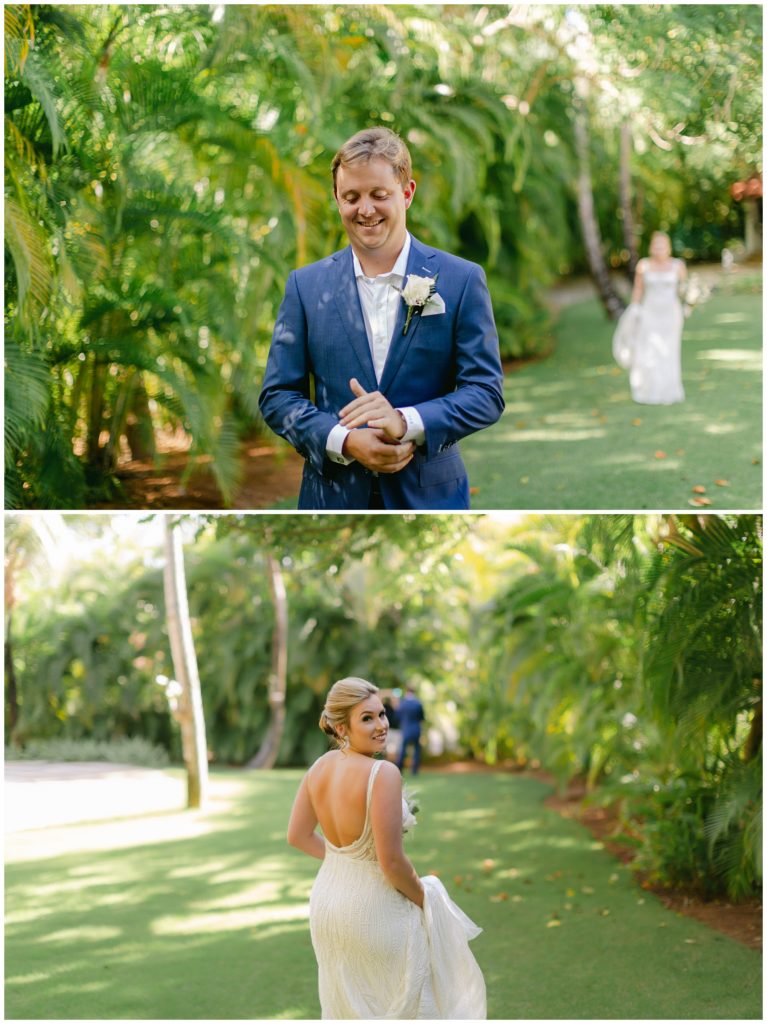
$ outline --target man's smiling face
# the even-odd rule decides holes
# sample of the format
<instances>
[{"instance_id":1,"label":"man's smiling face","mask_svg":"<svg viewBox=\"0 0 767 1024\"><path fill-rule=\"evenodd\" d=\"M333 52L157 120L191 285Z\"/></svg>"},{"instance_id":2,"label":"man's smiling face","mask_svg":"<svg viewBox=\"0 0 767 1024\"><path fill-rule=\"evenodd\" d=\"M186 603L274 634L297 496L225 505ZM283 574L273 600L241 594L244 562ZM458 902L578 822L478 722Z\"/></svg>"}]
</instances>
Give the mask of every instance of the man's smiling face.
<instances>
[{"instance_id":1,"label":"man's smiling face","mask_svg":"<svg viewBox=\"0 0 767 1024\"><path fill-rule=\"evenodd\" d=\"M412 180L404 187L397 177L391 164L380 156L366 161L360 160L349 166L339 165L336 175L336 199L342 221L353 247L360 257L367 254L378 259L395 259L405 242L406 228L406 211L411 204L416 185Z\"/></svg>"}]
</instances>

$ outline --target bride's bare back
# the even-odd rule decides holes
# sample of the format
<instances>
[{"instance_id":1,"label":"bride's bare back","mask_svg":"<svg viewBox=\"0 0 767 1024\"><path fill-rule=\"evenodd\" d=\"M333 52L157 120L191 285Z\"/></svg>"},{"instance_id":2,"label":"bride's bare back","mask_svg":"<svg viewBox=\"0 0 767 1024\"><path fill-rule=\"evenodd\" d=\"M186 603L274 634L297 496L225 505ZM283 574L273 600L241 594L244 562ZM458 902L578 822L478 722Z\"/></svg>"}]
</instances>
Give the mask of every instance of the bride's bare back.
<instances>
[{"instance_id":1,"label":"bride's bare back","mask_svg":"<svg viewBox=\"0 0 767 1024\"><path fill-rule=\"evenodd\" d=\"M351 845L360 837L364 829L366 812L366 799L369 777L375 762L371 758L352 752L330 751L316 761L307 776L307 786L310 799L323 833L334 846L341 847Z\"/></svg>"}]
</instances>

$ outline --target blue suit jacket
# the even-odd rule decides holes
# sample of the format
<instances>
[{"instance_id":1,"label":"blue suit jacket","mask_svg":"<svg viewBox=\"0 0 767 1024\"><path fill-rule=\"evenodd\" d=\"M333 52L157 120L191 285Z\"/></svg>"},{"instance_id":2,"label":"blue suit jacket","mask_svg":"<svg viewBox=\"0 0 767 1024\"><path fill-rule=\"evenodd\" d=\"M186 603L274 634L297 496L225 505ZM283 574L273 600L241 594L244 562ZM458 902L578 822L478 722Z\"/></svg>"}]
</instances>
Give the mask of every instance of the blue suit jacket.
<instances>
[{"instance_id":1,"label":"blue suit jacket","mask_svg":"<svg viewBox=\"0 0 767 1024\"><path fill-rule=\"evenodd\" d=\"M348 380L355 376L367 391L379 390L395 407L416 406L425 426L425 443L417 448L411 462L400 472L378 476L386 509L469 509L468 478L456 441L495 422L504 410L503 378L496 330L484 272L478 265L421 244L413 237L406 272L438 278L437 289L446 305L445 313L414 317L406 335L402 334L407 309L403 300L380 383L376 379L354 275L351 246L290 274L276 322L259 405L268 426L291 443L306 460L298 507L302 509L367 510L370 502L372 474L356 461L344 467L326 456L326 438L339 419L338 412L353 399Z\"/></svg>"}]
</instances>

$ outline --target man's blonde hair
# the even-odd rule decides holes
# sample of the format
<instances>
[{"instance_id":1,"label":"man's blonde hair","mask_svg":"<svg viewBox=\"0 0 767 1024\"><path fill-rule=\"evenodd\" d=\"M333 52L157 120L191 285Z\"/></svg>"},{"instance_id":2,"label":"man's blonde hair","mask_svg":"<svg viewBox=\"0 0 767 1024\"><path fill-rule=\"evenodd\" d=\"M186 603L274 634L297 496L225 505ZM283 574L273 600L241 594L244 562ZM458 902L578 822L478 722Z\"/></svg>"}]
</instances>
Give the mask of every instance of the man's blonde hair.
<instances>
[{"instance_id":1,"label":"man's blonde hair","mask_svg":"<svg viewBox=\"0 0 767 1024\"><path fill-rule=\"evenodd\" d=\"M333 190L336 195L336 181L338 168L377 157L385 159L392 167L396 177L404 188L412 178L412 166L410 154L404 142L395 132L383 127L374 127L358 132L345 142L335 155L332 162Z\"/></svg>"}]
</instances>

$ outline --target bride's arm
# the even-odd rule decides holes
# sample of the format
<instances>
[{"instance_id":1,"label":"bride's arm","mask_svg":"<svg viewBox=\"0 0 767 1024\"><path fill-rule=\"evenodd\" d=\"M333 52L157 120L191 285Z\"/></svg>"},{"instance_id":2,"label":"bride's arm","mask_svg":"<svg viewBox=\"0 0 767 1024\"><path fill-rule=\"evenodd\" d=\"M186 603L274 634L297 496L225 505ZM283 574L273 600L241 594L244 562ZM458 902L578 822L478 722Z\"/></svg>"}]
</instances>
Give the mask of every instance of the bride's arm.
<instances>
[{"instance_id":1,"label":"bride's arm","mask_svg":"<svg viewBox=\"0 0 767 1024\"><path fill-rule=\"evenodd\" d=\"M371 805L371 821L377 857L383 873L391 884L419 907L423 907L424 889L411 862L404 852L402 841L402 785L400 772L397 767L389 762L383 762L373 786L373 793Z\"/></svg>"},{"instance_id":2,"label":"bride's arm","mask_svg":"<svg viewBox=\"0 0 767 1024\"><path fill-rule=\"evenodd\" d=\"M641 302L643 296L644 286L644 263L641 259L637 264L635 275L634 285L630 301L633 304Z\"/></svg>"},{"instance_id":3,"label":"bride's arm","mask_svg":"<svg viewBox=\"0 0 767 1024\"><path fill-rule=\"evenodd\" d=\"M307 782L307 776L304 776L294 802L288 827L287 840L289 844L318 859L323 860L325 855L325 839L315 831L318 821L308 793Z\"/></svg>"}]
</instances>

